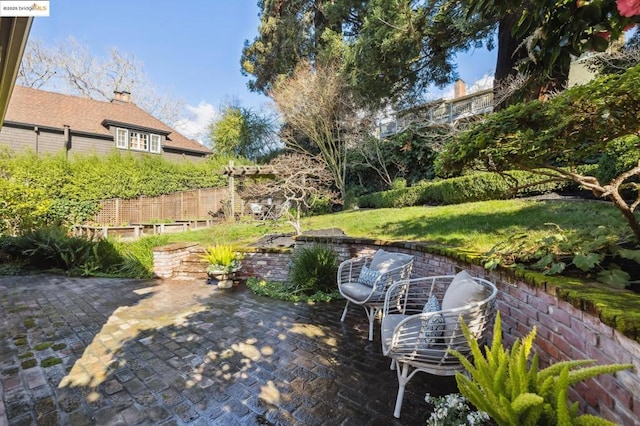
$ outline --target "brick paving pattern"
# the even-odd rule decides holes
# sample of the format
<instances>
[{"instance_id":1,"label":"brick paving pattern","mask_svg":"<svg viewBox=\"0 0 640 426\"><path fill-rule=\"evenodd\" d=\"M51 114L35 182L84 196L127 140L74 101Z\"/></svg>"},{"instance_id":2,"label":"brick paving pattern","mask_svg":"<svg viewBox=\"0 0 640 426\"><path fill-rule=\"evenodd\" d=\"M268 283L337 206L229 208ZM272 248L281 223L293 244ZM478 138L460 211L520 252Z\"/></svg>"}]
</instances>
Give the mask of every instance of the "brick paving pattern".
<instances>
[{"instance_id":1,"label":"brick paving pattern","mask_svg":"<svg viewBox=\"0 0 640 426\"><path fill-rule=\"evenodd\" d=\"M159 280L85 279L46 275L0 278L0 425L404 425L425 424L429 408L424 401L425 392L440 395L455 391L455 380L419 374L407 387L400 421L392 417L397 387L395 372L389 370L389 360L382 356L379 341L367 342L367 321L361 308L353 307L344 324L339 321L343 302L310 305L289 303L256 296L243 286L220 291L197 280L163 281Z\"/></svg>"}]
</instances>

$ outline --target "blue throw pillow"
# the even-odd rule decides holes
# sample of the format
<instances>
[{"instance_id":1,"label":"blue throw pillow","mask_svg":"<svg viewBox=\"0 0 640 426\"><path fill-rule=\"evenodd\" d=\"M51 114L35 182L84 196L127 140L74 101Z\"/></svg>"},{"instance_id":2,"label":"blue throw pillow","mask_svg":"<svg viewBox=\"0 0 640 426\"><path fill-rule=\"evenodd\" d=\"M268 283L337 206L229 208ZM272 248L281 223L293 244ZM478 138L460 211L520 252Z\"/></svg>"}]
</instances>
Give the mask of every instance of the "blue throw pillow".
<instances>
[{"instance_id":1,"label":"blue throw pillow","mask_svg":"<svg viewBox=\"0 0 640 426\"><path fill-rule=\"evenodd\" d=\"M376 283L376 281L380 275L378 271L371 269L367 266L363 266L360 272L357 282L364 285L369 287L373 287Z\"/></svg>"},{"instance_id":2,"label":"blue throw pillow","mask_svg":"<svg viewBox=\"0 0 640 426\"><path fill-rule=\"evenodd\" d=\"M442 336L445 325L444 317L440 314L430 316L427 320L423 322L421 333L423 337L425 345L429 348L436 344L439 338ZM440 304L437 299L436 296L432 295L424 307L422 312L425 313L440 311L441 309Z\"/></svg>"}]
</instances>

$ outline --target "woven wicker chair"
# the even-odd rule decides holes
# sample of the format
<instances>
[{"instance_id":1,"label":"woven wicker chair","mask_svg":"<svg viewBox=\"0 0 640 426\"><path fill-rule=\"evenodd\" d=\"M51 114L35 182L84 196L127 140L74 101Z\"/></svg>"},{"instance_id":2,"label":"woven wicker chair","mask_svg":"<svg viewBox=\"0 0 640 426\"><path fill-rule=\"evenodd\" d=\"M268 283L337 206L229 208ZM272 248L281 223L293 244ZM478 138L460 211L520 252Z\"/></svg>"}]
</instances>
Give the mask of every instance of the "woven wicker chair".
<instances>
[{"instance_id":1,"label":"woven wicker chair","mask_svg":"<svg viewBox=\"0 0 640 426\"><path fill-rule=\"evenodd\" d=\"M473 337L482 344L493 319L497 289L493 283L482 279L472 277L464 271L455 276L438 276L419 278L397 282L388 289L383 307L382 328L382 353L392 359L391 368L397 370L399 386L394 413L395 418L399 418L406 384L419 372L449 376L464 370L458 359L449 353L449 349L454 349L470 357L470 350L461 328L461 319L467 324ZM436 311L426 312L433 295L443 306Z\"/></svg>"},{"instance_id":2,"label":"woven wicker chair","mask_svg":"<svg viewBox=\"0 0 640 426\"><path fill-rule=\"evenodd\" d=\"M386 291L393 282L409 278L413 264L413 256L401 253L378 250L373 256L369 256L350 259L343 262L339 265L337 276L339 293L347 300L341 319L344 322L348 310L349 304L354 303L363 307L369 321L369 341L373 340L375 318L382 309ZM365 280L363 271L368 269L374 272Z\"/></svg>"}]
</instances>

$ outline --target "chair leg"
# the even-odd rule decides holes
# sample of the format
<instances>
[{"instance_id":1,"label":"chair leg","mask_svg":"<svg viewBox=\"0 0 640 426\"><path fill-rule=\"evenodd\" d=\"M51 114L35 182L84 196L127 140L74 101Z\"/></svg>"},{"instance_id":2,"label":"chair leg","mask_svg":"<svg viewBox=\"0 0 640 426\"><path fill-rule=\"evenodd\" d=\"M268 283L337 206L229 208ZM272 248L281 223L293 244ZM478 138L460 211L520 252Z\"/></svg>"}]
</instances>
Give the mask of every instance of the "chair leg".
<instances>
[{"instance_id":1,"label":"chair leg","mask_svg":"<svg viewBox=\"0 0 640 426\"><path fill-rule=\"evenodd\" d=\"M392 370L392 371L396 369L396 363L395 359L392 358L390 366L390 370Z\"/></svg>"},{"instance_id":2,"label":"chair leg","mask_svg":"<svg viewBox=\"0 0 640 426\"><path fill-rule=\"evenodd\" d=\"M405 388L406 385L410 379L409 372L409 366L407 363L403 363L399 364L396 362L397 369L397 373L399 385L398 391L394 413L394 418L400 418L401 409L402 405Z\"/></svg>"},{"instance_id":3,"label":"chair leg","mask_svg":"<svg viewBox=\"0 0 640 426\"><path fill-rule=\"evenodd\" d=\"M344 322L347 312L349 304L349 300L347 300L344 308L343 313L340 320L342 322Z\"/></svg>"},{"instance_id":4,"label":"chair leg","mask_svg":"<svg viewBox=\"0 0 640 426\"><path fill-rule=\"evenodd\" d=\"M376 307L371 307L363 306L366 312L368 320L369 320L369 341L373 341L374 325L374 321L380 308Z\"/></svg>"}]
</instances>

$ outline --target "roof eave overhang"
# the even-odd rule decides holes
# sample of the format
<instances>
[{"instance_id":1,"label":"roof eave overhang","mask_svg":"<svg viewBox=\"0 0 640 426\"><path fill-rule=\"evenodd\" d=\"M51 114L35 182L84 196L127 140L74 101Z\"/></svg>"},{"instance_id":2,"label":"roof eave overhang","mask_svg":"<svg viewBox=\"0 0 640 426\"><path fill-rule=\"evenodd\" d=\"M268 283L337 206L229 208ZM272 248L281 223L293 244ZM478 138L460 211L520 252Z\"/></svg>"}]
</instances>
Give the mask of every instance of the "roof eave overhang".
<instances>
[{"instance_id":1,"label":"roof eave overhang","mask_svg":"<svg viewBox=\"0 0 640 426\"><path fill-rule=\"evenodd\" d=\"M119 127L136 130L168 136L172 132L170 131L159 129L142 126L136 124L130 123L121 122L113 120L105 119L102 123L103 126L112 127Z\"/></svg>"},{"instance_id":2,"label":"roof eave overhang","mask_svg":"<svg viewBox=\"0 0 640 426\"><path fill-rule=\"evenodd\" d=\"M0 125L3 123L17 76L19 68L26 45L29 33L32 25L33 17L2 17L0 20Z\"/></svg>"}]
</instances>

